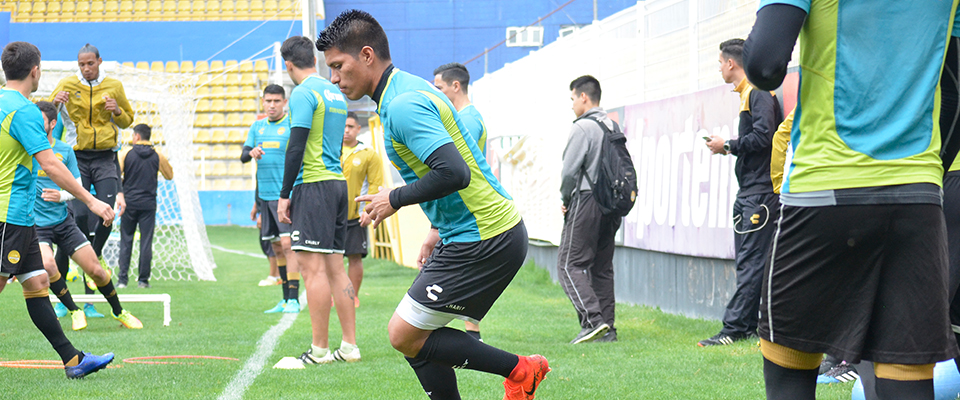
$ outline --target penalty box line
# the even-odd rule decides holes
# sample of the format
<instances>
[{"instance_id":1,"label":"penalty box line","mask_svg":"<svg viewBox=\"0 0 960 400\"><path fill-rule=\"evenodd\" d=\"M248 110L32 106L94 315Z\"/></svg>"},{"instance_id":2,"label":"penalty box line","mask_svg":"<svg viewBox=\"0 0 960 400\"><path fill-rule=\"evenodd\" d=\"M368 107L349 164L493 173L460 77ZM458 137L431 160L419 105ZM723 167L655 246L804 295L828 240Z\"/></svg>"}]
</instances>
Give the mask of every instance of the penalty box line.
<instances>
[{"instance_id":1,"label":"penalty box line","mask_svg":"<svg viewBox=\"0 0 960 400\"><path fill-rule=\"evenodd\" d=\"M273 353L278 343L279 339L287 329L291 327L294 322L301 313L294 314L285 314L281 317L280 322L273 326L258 340L257 349L253 355L246 361L241 369L227 386L218 398L218 400L238 400L242 399L245 392L263 370L267 360ZM299 302L304 305L306 301L306 290L299 297Z\"/></svg>"}]
</instances>

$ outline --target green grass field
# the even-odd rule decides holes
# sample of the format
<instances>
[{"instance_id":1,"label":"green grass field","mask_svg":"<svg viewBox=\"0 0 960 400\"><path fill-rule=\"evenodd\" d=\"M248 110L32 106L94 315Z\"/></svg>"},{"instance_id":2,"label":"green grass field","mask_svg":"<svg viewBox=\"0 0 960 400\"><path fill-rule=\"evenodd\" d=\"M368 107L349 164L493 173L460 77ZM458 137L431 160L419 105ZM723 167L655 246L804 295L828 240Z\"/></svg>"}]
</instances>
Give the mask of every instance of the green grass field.
<instances>
[{"instance_id":1,"label":"green grass field","mask_svg":"<svg viewBox=\"0 0 960 400\"><path fill-rule=\"evenodd\" d=\"M266 275L266 260L214 250L217 282L154 281L152 290L126 288L119 293L169 293L173 298L171 327L163 327L160 303L134 303L126 306L146 325L142 331L125 330L113 319L89 319L86 331L72 332L68 317L60 321L70 339L79 349L97 353L112 351L118 356L112 367L79 381L67 381L61 369L20 369L0 367L0 380L6 382L0 399L213 399L221 395L256 349L259 338L280 320L279 314L262 314L279 300L279 287L257 287L257 282ZM553 369L537 393L539 399L764 399L761 357L756 342L701 349L694 343L719 331L720 323L665 314L654 308L618 304L617 313L618 343L567 344L578 331L576 314L560 288L544 270L527 264L481 324L485 342L518 354L545 354ZM362 305L357 311L359 344L364 359L360 363L327 365L299 370L275 370L270 367L284 356L297 356L310 346L310 318L305 310L282 336L263 369L243 395L247 399L426 399L413 373L400 354L389 347L385 325L417 272L392 263L367 259L361 295ZM0 362L15 360L56 360L57 356L30 321L17 284L9 285L0 296ZM465 370L458 372L460 390L464 399L501 399L503 391L501 377ZM252 253L260 252L254 229L231 227L208 227L211 243L231 249ZM235 358L239 361L205 360L176 364L126 364L122 359L166 355L202 355ZM818 386L818 399L849 399L852 383ZM340 339L339 324L331 317L331 344L336 348ZM71 291L81 291L80 283L70 283ZM97 309L107 313L109 306L100 302Z\"/></svg>"}]
</instances>

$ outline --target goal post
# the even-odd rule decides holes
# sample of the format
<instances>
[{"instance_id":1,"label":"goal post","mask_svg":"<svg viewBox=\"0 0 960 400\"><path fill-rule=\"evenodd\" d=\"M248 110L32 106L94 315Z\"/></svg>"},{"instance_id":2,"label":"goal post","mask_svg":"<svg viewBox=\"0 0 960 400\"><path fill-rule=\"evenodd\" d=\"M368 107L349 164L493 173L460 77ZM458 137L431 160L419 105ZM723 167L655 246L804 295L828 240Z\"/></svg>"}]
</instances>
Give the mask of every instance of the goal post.
<instances>
[{"instance_id":1,"label":"goal post","mask_svg":"<svg viewBox=\"0 0 960 400\"><path fill-rule=\"evenodd\" d=\"M156 225L154 232L151 279L168 280L215 280L213 271L216 267L207 235L197 190L199 183L195 173L197 165L193 157L193 130L196 96L197 76L190 74L166 73L128 67L115 62L104 62L100 67L101 75L117 79L122 83L126 96L135 112L133 124L122 131L121 144L130 145L133 125L145 123L152 128L151 140L156 149L167 157L174 171L173 181L159 180ZM45 61L41 64L42 72L40 86L34 98L48 98L63 77L77 74L78 68L76 62ZM119 217L114 222L110 238L104 248L103 255L108 264L114 269L118 266L119 246ZM139 234L133 245L129 274L136 280L139 252Z\"/></svg>"}]
</instances>

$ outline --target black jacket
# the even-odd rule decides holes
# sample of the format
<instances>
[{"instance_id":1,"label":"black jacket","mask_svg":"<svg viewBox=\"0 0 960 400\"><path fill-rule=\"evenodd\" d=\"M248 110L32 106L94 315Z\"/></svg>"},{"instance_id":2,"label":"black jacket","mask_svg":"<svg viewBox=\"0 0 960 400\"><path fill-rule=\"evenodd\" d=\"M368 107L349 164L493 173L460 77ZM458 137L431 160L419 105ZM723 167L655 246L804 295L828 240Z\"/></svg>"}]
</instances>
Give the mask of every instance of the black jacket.
<instances>
[{"instance_id":1,"label":"black jacket","mask_svg":"<svg viewBox=\"0 0 960 400\"><path fill-rule=\"evenodd\" d=\"M146 210L157 209L158 172L162 173L165 179L170 180L174 177L172 168L166 158L155 150L149 141L140 141L120 152L119 162L121 167L124 198L128 209Z\"/></svg>"},{"instance_id":2,"label":"black jacket","mask_svg":"<svg viewBox=\"0 0 960 400\"><path fill-rule=\"evenodd\" d=\"M773 194L773 188L770 173L770 167L773 137L778 127L783 120L783 111L776 96L768 92L753 88L745 78L735 90L740 93L741 101L738 139L729 140L730 153L737 157L735 165L735 172L738 180L739 188L738 197L742 197L759 194Z\"/></svg>"}]
</instances>

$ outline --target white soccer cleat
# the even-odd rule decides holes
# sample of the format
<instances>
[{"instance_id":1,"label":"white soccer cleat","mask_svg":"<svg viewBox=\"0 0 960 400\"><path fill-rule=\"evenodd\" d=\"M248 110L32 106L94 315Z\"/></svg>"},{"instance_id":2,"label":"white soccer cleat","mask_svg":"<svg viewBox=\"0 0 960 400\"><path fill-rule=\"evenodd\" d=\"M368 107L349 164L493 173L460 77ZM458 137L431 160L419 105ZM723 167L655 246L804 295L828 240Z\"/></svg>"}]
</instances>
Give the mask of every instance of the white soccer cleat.
<instances>
[{"instance_id":1,"label":"white soccer cleat","mask_svg":"<svg viewBox=\"0 0 960 400\"><path fill-rule=\"evenodd\" d=\"M305 367L302 361L295 357L284 357L272 367L275 369L304 369Z\"/></svg>"}]
</instances>

